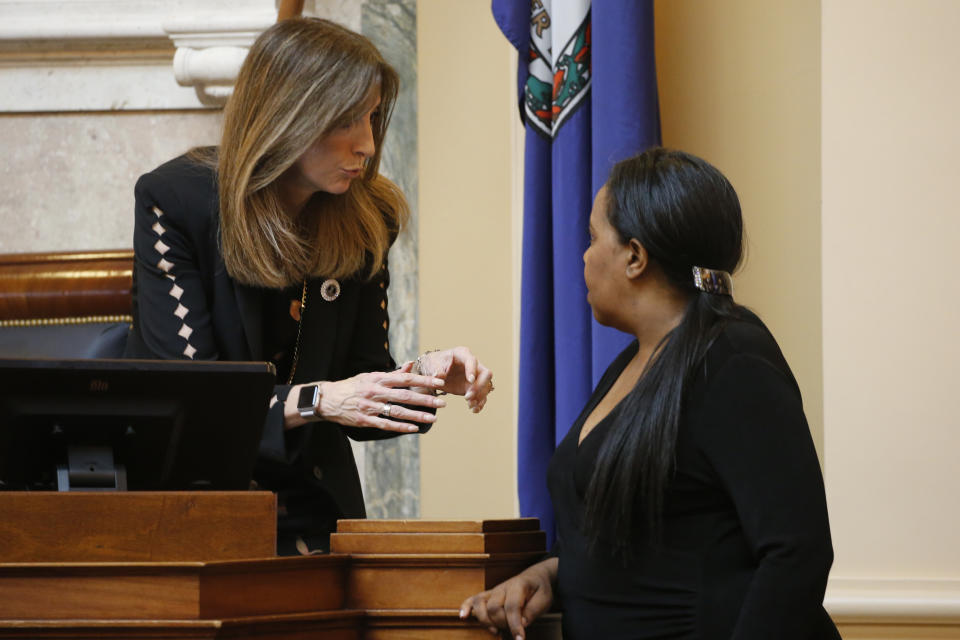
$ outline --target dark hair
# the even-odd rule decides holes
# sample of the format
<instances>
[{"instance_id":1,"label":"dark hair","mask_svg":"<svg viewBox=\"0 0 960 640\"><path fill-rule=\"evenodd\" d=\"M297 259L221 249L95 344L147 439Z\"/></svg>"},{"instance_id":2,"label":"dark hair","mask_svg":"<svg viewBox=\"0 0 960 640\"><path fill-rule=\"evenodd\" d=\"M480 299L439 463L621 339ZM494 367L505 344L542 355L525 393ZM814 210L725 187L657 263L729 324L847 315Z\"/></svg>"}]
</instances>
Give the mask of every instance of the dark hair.
<instances>
[{"instance_id":1,"label":"dark hair","mask_svg":"<svg viewBox=\"0 0 960 640\"><path fill-rule=\"evenodd\" d=\"M694 286L692 268L696 266L733 272L741 261L743 227L739 200L731 184L716 168L700 158L679 151L655 148L614 165L608 181L608 218L625 244L635 237L674 287L690 296L681 322L665 336L639 379L620 407L621 414L602 444L586 496L585 532L593 546L612 546L615 554L629 559L631 538L646 524L653 540L660 536L664 494L674 468L677 434L686 390L699 364L726 320L737 315L738 309L730 296L702 292Z\"/></svg>"}]
</instances>

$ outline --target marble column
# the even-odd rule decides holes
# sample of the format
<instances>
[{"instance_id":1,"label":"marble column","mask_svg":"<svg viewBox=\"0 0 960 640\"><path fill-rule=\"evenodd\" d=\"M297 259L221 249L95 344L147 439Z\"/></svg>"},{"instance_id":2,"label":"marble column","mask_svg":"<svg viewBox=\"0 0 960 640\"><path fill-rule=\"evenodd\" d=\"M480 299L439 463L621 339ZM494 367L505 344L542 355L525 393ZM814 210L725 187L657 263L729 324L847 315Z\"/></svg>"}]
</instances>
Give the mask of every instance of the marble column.
<instances>
[{"instance_id":1,"label":"marble column","mask_svg":"<svg viewBox=\"0 0 960 640\"><path fill-rule=\"evenodd\" d=\"M410 204L412 213L410 223L398 238L390 254L391 285L388 292L391 323L390 334L393 355L399 362L417 357L418 254L417 249L417 186L416 21L415 0L366 0L362 10L361 32L371 39L400 75L401 89L383 151L382 171L404 191ZM365 483L367 510L370 517L409 518L419 516L419 436L403 436L389 440L365 443Z\"/></svg>"},{"instance_id":2,"label":"marble column","mask_svg":"<svg viewBox=\"0 0 960 640\"><path fill-rule=\"evenodd\" d=\"M417 240L417 207L418 195L416 75L416 0L365 0L361 2L345 2L341 0L314 0L305 4L305 13L331 19L368 37L400 75L401 89L383 151L381 171L405 192L412 210L411 221L397 240L389 255L391 279L389 291L390 335L391 351L398 362L414 359L418 353L417 335L418 265ZM419 436L401 436L390 440L366 443L355 447L362 478L368 516L374 518L409 518L419 516Z\"/></svg>"}]
</instances>

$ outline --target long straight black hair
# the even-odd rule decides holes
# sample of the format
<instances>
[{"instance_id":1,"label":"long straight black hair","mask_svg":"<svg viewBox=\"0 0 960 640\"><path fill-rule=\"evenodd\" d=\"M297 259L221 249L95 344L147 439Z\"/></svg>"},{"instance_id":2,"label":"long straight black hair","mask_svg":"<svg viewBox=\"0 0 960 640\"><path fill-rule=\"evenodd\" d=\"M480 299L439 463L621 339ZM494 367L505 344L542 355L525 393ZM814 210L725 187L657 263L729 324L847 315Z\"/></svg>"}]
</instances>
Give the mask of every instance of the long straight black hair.
<instances>
[{"instance_id":1,"label":"long straight black hair","mask_svg":"<svg viewBox=\"0 0 960 640\"><path fill-rule=\"evenodd\" d=\"M643 530L653 542L661 535L664 495L674 468L677 436L685 393L706 352L728 319L739 315L731 296L706 293L695 288L692 271L694 266L733 272L741 262L743 229L739 200L731 184L715 167L694 155L662 148L654 148L614 165L608 181L608 218L624 244L636 238L676 290L690 294L681 322L665 336L637 383L624 400L619 418L602 444L586 496L585 533L592 546L612 548L614 554L628 560L635 535Z\"/></svg>"}]
</instances>

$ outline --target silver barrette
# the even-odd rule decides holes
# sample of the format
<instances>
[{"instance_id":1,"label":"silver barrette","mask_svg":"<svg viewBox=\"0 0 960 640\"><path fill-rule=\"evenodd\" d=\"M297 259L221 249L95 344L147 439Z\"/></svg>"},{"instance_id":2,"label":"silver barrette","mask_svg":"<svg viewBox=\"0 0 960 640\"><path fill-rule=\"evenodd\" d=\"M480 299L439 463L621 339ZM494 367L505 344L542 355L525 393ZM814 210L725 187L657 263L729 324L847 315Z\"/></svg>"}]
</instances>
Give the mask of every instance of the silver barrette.
<instances>
[{"instance_id":1,"label":"silver barrette","mask_svg":"<svg viewBox=\"0 0 960 640\"><path fill-rule=\"evenodd\" d=\"M320 291L322 298L326 301L331 302L335 300L339 297L341 290L341 284L335 279L327 279L322 283Z\"/></svg>"},{"instance_id":2,"label":"silver barrette","mask_svg":"<svg viewBox=\"0 0 960 640\"><path fill-rule=\"evenodd\" d=\"M693 273L694 284L696 288L707 293L732 296L733 288L731 275L725 271L694 266L692 269Z\"/></svg>"}]
</instances>

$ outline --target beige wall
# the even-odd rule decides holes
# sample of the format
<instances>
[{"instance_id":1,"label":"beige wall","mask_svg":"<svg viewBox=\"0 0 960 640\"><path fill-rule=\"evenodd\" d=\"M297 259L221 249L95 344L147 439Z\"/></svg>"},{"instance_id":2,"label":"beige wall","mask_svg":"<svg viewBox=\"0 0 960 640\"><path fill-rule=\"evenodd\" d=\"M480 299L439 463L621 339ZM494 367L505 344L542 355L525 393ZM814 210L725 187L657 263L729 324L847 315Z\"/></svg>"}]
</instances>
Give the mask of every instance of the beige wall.
<instances>
[{"instance_id":1,"label":"beige wall","mask_svg":"<svg viewBox=\"0 0 960 640\"><path fill-rule=\"evenodd\" d=\"M960 2L946 1L881 2L851 0L824 4L823 138L824 356L829 480L835 535L843 554L837 558L838 574L960 577L960 542L957 538L960 479L954 464L960 447L960 423L954 398L960 362L960 285L955 277L960 225L957 196L960 138L960 38ZM862 539L864 518L873 524L869 540ZM845 469L833 469L830 460L844 460Z\"/></svg>"},{"instance_id":2,"label":"beige wall","mask_svg":"<svg viewBox=\"0 0 960 640\"><path fill-rule=\"evenodd\" d=\"M679 148L704 157L726 174L740 196L747 236L746 262L735 279L736 299L756 310L775 334L801 386L806 413L818 448L822 453L822 408L820 242L820 68L819 0L742 0L704 3L697 0L659 0L655 3L658 79L664 145Z\"/></svg>"},{"instance_id":3,"label":"beige wall","mask_svg":"<svg viewBox=\"0 0 960 640\"><path fill-rule=\"evenodd\" d=\"M823 461L837 557L826 602L847 638L960 638L960 474L955 470L960 433L953 392L960 359L960 306L952 261L960 236L955 183L960 172L960 75L960 4L954 0L813 0L699 2L695 0L656 0L657 51L664 141L708 158L730 177L741 196L748 231L748 259L737 281L737 298L758 310L776 334L800 382L810 423ZM516 276L508 247L516 243L514 191L521 164L511 150L515 110L508 96L513 79L508 47L490 18L486 0L457 3L457 14L443 0L420 0L421 128L421 346L440 345L449 340L471 343L498 367L498 395L512 385ZM448 411L440 432L423 439L423 512L426 517L508 514L513 507L514 406L504 393L480 419Z\"/></svg>"},{"instance_id":4,"label":"beige wall","mask_svg":"<svg viewBox=\"0 0 960 640\"><path fill-rule=\"evenodd\" d=\"M499 514L515 508L515 414L506 383L514 384L518 259L511 251L519 235L514 223L519 207L514 192L523 163L511 138L518 128L513 92L515 68L509 44L496 27L485 0L452 4L441 0L419 0L418 9L421 194L420 265L420 342L422 349L465 341L486 359L495 358L499 391L480 417L446 410L439 431L421 440L423 516L472 516L472 511L444 488L459 487ZM738 298L758 310L777 335L801 384L809 419L819 448L822 441L822 397L820 279L819 6L804 0L772 6L758 0L722 7L681 0L657 3L657 49L664 143L703 155L729 175L742 198L749 238L747 262L737 280ZM476 464L491 465L479 498ZM459 429L460 424L483 423L484 434ZM480 270L477 262L464 259L466 255L488 256ZM477 340L488 341L494 351L485 351ZM490 287L482 298L475 287ZM472 462L481 450L488 459ZM754 30L758 20L766 29Z\"/></svg>"},{"instance_id":5,"label":"beige wall","mask_svg":"<svg viewBox=\"0 0 960 640\"><path fill-rule=\"evenodd\" d=\"M447 409L441 432L422 439L422 512L425 517L476 515L445 487L460 487L489 510L515 509L515 437L515 407L504 392L515 379L517 259L510 251L519 234L513 223L519 208L512 191L522 173L522 160L510 138L518 127L513 92L515 68L509 44L496 27L485 0L452 4L441 0L419 0L418 8L421 193L420 266L420 341L422 349L465 341L486 359L495 358L499 391L482 416L464 416ZM747 265L737 279L738 298L757 309L778 336L803 388L808 415L819 447L822 440L822 395L820 314L819 125L819 6L800 0L774 7L762 2L738 3L739 10L687 1L671 0L656 4L659 76L664 143L703 155L729 175L742 198L749 238ZM471 262L451 271L449 263L463 261L465 252L496 258L476 273ZM489 423L482 435L474 430L451 434L460 424ZM758 18L766 27L761 41L746 37ZM492 287L479 306L475 286ZM461 281L467 270L478 274L483 283ZM491 473L480 482L477 464L489 465ZM493 351L482 350L477 339L488 340ZM757 97L758 86L774 87ZM744 97L753 97L744 110ZM488 459L475 460L480 451Z\"/></svg>"},{"instance_id":6,"label":"beige wall","mask_svg":"<svg viewBox=\"0 0 960 640\"><path fill-rule=\"evenodd\" d=\"M451 2L445 0L418 1L419 152L420 172L419 234L420 346L422 350L462 344L469 345L494 372L497 389L481 414L471 415L460 398L453 398L431 433L421 439L421 513L424 518L468 518L511 517L516 514L515 343L515 229L513 213L515 171L511 130L517 126L517 113L511 94L515 76L515 56L493 21L489 1Z\"/></svg>"},{"instance_id":7,"label":"beige wall","mask_svg":"<svg viewBox=\"0 0 960 640\"><path fill-rule=\"evenodd\" d=\"M837 558L833 575L835 596L869 598L881 592L908 609L912 601L938 604L940 614L960 623L960 479L956 461L960 438L955 389L960 358L960 303L954 265L960 233L956 190L960 141L960 38L960 4L952 0L832 0L823 4L823 303L826 478ZM960 637L960 627L954 627L949 637Z\"/></svg>"}]
</instances>

